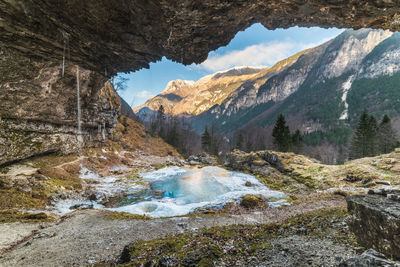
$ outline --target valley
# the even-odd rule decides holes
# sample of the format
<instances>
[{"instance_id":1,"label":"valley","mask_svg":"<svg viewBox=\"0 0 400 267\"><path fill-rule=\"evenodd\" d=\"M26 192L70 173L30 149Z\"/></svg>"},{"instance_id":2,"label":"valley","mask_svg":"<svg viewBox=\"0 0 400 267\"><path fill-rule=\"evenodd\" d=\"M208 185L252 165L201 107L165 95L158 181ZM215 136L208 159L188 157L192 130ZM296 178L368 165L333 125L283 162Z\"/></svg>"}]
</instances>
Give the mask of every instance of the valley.
<instances>
[{"instance_id":1,"label":"valley","mask_svg":"<svg viewBox=\"0 0 400 267\"><path fill-rule=\"evenodd\" d=\"M341 266L400 266L400 117L398 85L400 81L399 7L394 1L274 1L257 0L241 1L162 1L158 0L140 1L90 0L82 1L0 0L0 266Z\"/></svg>"},{"instance_id":2,"label":"valley","mask_svg":"<svg viewBox=\"0 0 400 267\"><path fill-rule=\"evenodd\" d=\"M134 109L136 114L145 121L156 115L161 104L165 109L165 114L174 117L184 117L197 133L203 133L205 127L214 127L216 132L232 141L228 144L231 148L240 133L252 144L246 151L265 149L275 149L271 135L272 128L279 114L284 114L292 133L298 128L303 135L305 147L303 153L321 160L329 164L335 164L341 158L340 149L349 157L349 148L352 141L352 132L356 127L360 116L365 110L379 120L386 114L390 116L395 130L399 132L399 114L396 107L399 100L397 82L399 57L398 34L386 31L361 29L357 31L347 30L335 38L326 42L319 46L305 50L276 64L268 69L243 67L215 73L189 84L172 81L163 93L150 99L144 104ZM197 99L183 94L179 99L168 98L176 92L187 91L192 88L192 94L201 88L201 94L196 94ZM218 91L218 99L211 97ZM253 132L259 133L256 137Z\"/></svg>"}]
</instances>

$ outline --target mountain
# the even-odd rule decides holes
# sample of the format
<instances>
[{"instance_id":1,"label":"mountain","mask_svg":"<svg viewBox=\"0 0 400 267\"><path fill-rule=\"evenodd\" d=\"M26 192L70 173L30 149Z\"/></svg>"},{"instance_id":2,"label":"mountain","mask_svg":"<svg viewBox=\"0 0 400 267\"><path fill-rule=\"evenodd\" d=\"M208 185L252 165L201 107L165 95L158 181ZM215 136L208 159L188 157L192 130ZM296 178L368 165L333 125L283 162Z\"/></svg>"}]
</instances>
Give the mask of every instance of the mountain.
<instances>
[{"instance_id":1,"label":"mountain","mask_svg":"<svg viewBox=\"0 0 400 267\"><path fill-rule=\"evenodd\" d=\"M214 74L206 76L196 82L192 81L176 80L169 82L162 93L150 99L144 104L134 109L135 113L143 114L143 110L157 110L162 104L166 113L170 115L197 115L209 109L216 104L220 104L233 92L245 82L251 79L259 73L267 69L266 67L245 67L234 68L226 71L218 72Z\"/></svg>"},{"instance_id":2,"label":"mountain","mask_svg":"<svg viewBox=\"0 0 400 267\"><path fill-rule=\"evenodd\" d=\"M246 129L250 125L256 125L263 128L271 128L280 112L286 116L291 129L298 128L307 133L306 142L316 145L325 139L336 144L346 144L351 134L351 130L356 124L361 113L366 110L379 118L386 113L393 117L400 116L400 91L398 87L400 83L400 33L380 30L363 29L359 30L347 30L335 38L319 46L305 50L276 64L270 68L261 68L243 67L220 72L204 77L197 82L171 81L164 92L149 100L134 111L141 116L142 111L157 110L162 103L167 114L190 117L195 130L201 133L206 125L214 124L217 131L228 134L241 129Z\"/></svg>"}]
</instances>

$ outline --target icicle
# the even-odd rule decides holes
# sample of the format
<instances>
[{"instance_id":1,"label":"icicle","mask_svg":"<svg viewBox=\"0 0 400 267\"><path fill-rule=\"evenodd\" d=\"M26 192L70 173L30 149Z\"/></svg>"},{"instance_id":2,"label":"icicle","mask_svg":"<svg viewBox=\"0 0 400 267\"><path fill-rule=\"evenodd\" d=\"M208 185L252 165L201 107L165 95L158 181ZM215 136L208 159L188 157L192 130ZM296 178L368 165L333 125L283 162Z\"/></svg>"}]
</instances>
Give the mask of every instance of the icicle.
<instances>
[{"instance_id":1,"label":"icicle","mask_svg":"<svg viewBox=\"0 0 400 267\"><path fill-rule=\"evenodd\" d=\"M106 140L105 131L105 122L103 122L102 133L102 138L104 142Z\"/></svg>"},{"instance_id":2,"label":"icicle","mask_svg":"<svg viewBox=\"0 0 400 267\"><path fill-rule=\"evenodd\" d=\"M80 96L80 80L79 67L80 66L76 65L76 70L77 88L77 117L78 133L77 140L78 138L79 147L81 147L82 140L81 123L81 115Z\"/></svg>"},{"instance_id":3,"label":"icicle","mask_svg":"<svg viewBox=\"0 0 400 267\"><path fill-rule=\"evenodd\" d=\"M65 71L65 65L66 51L68 48L68 54L69 52L69 34L63 30L61 29L59 29L63 37L63 50L62 67L62 77L64 77ZM69 59L70 61L70 58Z\"/></svg>"},{"instance_id":4,"label":"icicle","mask_svg":"<svg viewBox=\"0 0 400 267\"><path fill-rule=\"evenodd\" d=\"M65 52L66 48L65 39L64 40L63 54L62 65L62 77L64 77L65 65Z\"/></svg>"}]
</instances>

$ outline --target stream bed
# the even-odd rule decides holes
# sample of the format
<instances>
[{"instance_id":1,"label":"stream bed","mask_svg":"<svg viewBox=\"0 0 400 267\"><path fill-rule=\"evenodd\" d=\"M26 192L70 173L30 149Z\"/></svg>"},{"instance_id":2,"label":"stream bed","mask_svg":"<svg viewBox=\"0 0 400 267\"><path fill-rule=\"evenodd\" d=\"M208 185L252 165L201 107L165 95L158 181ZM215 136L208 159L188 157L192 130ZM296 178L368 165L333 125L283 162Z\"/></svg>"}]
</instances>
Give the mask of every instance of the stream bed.
<instances>
[{"instance_id":1,"label":"stream bed","mask_svg":"<svg viewBox=\"0 0 400 267\"><path fill-rule=\"evenodd\" d=\"M63 200L55 203L54 212L61 214L65 214L82 205L90 205L94 208L125 212L153 217L164 217L186 215L201 207L208 207L219 208L230 202L239 201L245 194L253 194L262 195L265 199L269 199L269 206L274 207L284 205L288 205L285 194L278 191L271 190L264 185L255 177L251 175L233 171L228 171L219 167L210 166L197 169L172 166L149 172L139 173L136 179L128 180L115 177L101 177L87 169L82 170L79 178L94 181L94 187L99 197L92 201L79 199L73 200ZM100 200L105 196L111 197L122 195L112 207L105 207Z\"/></svg>"}]
</instances>

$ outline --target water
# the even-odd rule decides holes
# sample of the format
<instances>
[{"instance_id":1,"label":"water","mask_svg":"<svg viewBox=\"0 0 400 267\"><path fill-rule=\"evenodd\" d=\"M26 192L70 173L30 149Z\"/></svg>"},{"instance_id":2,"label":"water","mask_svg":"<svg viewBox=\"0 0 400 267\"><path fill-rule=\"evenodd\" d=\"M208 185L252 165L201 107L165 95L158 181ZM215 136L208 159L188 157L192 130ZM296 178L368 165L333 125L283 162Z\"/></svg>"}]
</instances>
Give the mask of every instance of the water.
<instances>
[{"instance_id":1,"label":"water","mask_svg":"<svg viewBox=\"0 0 400 267\"><path fill-rule=\"evenodd\" d=\"M101 177L95 173L85 168L81 169L80 178L97 181L94 185L98 196L98 202L89 202L86 200L69 200L56 203L54 208L56 213L63 214L72 211L68 208L76 204L86 204L90 203L94 204L94 208L105 208L101 203L102 196L108 196L122 195L126 196L113 208L108 208L109 210L125 212L153 217L164 217L185 215L192 212L197 208L202 207L214 207L219 208L230 202L239 201L245 194L258 194L270 200L269 205L272 207L287 205L284 193L277 191L271 190L258 181L256 177L243 173L230 171L217 167L205 167L201 169L191 169L179 167L168 167L159 170L141 174L141 177L136 182L124 180L113 176ZM115 166L111 169L116 170L124 169L124 166ZM246 186L249 182L252 186Z\"/></svg>"},{"instance_id":2,"label":"water","mask_svg":"<svg viewBox=\"0 0 400 267\"><path fill-rule=\"evenodd\" d=\"M65 39L64 42L63 51L62 66L62 77L64 77L65 69Z\"/></svg>"},{"instance_id":3,"label":"water","mask_svg":"<svg viewBox=\"0 0 400 267\"><path fill-rule=\"evenodd\" d=\"M258 181L254 176L237 172L228 171L218 167L205 167L201 169L187 169L179 167L168 167L157 171L143 174L144 180L150 182L152 190L162 194L162 198L157 198L153 196L150 200L142 201L128 205L115 208L112 210L146 215L152 217L160 217L184 215L189 213L200 207L221 207L228 202L237 201L246 194L259 194L266 198L282 199L286 197L282 192L270 190ZM252 186L245 186L246 182L250 182ZM284 201L279 204L283 205Z\"/></svg>"}]
</instances>

